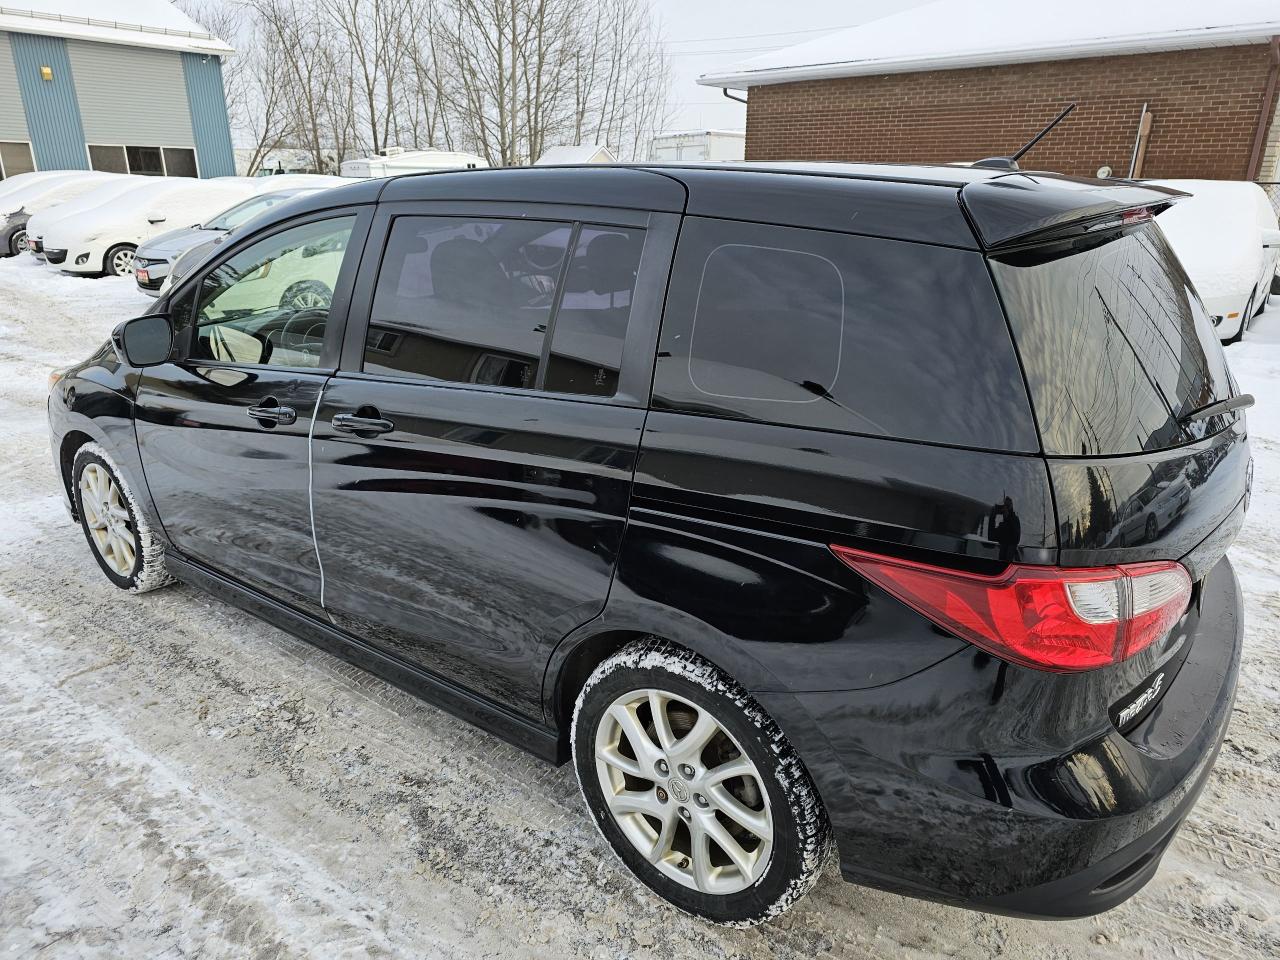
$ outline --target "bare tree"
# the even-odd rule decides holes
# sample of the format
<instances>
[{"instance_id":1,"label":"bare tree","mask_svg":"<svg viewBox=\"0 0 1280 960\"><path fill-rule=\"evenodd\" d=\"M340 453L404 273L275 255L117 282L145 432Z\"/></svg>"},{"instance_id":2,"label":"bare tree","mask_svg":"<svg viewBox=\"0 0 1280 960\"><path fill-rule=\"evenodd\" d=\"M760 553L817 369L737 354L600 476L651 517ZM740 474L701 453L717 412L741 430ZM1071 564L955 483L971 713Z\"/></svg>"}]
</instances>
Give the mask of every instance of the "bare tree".
<instances>
[{"instance_id":1,"label":"bare tree","mask_svg":"<svg viewBox=\"0 0 1280 960\"><path fill-rule=\"evenodd\" d=\"M227 75L228 99L238 140L250 146L255 167L269 150L286 143L304 150L317 170L330 170L359 151L380 151L393 144L468 150L481 154L492 166L533 163L550 145L590 142L608 145L623 159L639 158L665 119L670 69L648 0L183 0L193 16L241 48Z\"/></svg>"}]
</instances>

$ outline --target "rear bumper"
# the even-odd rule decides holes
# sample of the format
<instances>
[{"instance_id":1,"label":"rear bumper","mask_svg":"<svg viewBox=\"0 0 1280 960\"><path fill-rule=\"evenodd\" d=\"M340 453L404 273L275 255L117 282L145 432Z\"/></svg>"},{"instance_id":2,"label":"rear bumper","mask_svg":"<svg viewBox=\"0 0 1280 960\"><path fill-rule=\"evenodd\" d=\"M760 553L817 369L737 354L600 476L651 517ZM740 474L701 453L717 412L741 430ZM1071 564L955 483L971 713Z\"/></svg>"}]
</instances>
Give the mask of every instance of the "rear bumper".
<instances>
[{"instance_id":1,"label":"rear bumper","mask_svg":"<svg viewBox=\"0 0 1280 960\"><path fill-rule=\"evenodd\" d=\"M848 693L796 694L796 700L825 740L815 751L835 761L810 763L836 833L845 879L903 894L990 912L1041 918L1082 917L1112 908L1138 891L1155 873L1161 857L1206 783L1231 716L1243 635L1241 597L1231 565L1224 559L1204 578L1198 602L1185 622L1192 646L1162 698L1137 726L1121 735L1098 706L1090 675L1034 675L973 650L963 651L911 677L873 689ZM1075 743L1064 743L1064 731L1088 729ZM797 743L808 763L812 744Z\"/></svg>"}]
</instances>

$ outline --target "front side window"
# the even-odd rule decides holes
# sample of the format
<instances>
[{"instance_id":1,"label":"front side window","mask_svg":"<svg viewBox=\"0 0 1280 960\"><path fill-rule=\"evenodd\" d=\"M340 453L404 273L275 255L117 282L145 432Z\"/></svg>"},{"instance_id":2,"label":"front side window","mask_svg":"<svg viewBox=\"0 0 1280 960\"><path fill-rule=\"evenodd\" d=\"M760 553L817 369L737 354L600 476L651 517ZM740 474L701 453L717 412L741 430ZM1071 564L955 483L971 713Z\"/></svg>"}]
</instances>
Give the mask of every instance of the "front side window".
<instances>
[{"instance_id":1,"label":"front side window","mask_svg":"<svg viewBox=\"0 0 1280 960\"><path fill-rule=\"evenodd\" d=\"M655 372L653 403L656 408L790 426L1012 451L1037 450L1034 424L1010 335L983 259L974 251L788 227L687 217L682 230L664 316Z\"/></svg>"},{"instance_id":2,"label":"front side window","mask_svg":"<svg viewBox=\"0 0 1280 960\"><path fill-rule=\"evenodd\" d=\"M345 217L313 222L294 227L250 245L213 269L201 282L192 353L194 359L310 368L319 366L330 307L355 218Z\"/></svg>"}]
</instances>

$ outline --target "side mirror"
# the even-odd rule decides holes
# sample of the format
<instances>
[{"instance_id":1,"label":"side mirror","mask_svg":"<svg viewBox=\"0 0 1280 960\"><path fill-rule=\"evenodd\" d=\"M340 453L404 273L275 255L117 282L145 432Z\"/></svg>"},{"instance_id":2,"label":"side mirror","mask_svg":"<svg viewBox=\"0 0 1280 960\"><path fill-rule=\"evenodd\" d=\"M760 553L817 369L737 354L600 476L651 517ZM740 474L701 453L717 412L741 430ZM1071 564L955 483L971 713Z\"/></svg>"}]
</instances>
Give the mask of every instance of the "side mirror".
<instances>
[{"instance_id":1,"label":"side mirror","mask_svg":"<svg viewBox=\"0 0 1280 960\"><path fill-rule=\"evenodd\" d=\"M167 216L159 212L153 211L147 214L147 221L153 225L165 222L167 220Z\"/></svg>"},{"instance_id":2,"label":"side mirror","mask_svg":"<svg viewBox=\"0 0 1280 960\"><path fill-rule=\"evenodd\" d=\"M136 318L120 324L113 333L113 341L125 361L133 367L142 368L162 364L169 359L173 344L174 332L168 315L157 314Z\"/></svg>"}]
</instances>

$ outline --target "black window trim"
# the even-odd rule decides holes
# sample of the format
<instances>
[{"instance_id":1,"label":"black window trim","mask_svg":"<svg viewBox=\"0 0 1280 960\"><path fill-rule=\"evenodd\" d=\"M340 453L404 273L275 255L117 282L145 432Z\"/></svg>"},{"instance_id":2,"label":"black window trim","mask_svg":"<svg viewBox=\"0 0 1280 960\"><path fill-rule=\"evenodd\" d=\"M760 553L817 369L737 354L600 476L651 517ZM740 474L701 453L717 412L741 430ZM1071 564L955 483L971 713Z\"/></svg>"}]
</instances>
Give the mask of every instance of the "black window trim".
<instances>
[{"instance_id":1,"label":"black window trim","mask_svg":"<svg viewBox=\"0 0 1280 960\"><path fill-rule=\"evenodd\" d=\"M630 209L532 202L423 200L380 203L374 216L352 296L341 353L335 375L348 379L409 384L431 389L456 389L588 403L644 408L649 404L658 333L681 215ZM617 389L612 397L551 391L535 387L505 387L363 371L365 343L376 285L395 219L406 216L487 219L530 219L576 225L629 227L646 231L624 343ZM544 358L551 344L556 310L552 313L543 345ZM538 384L544 383L545 358L538 373ZM558 285L556 308L564 286Z\"/></svg>"},{"instance_id":2,"label":"black window trim","mask_svg":"<svg viewBox=\"0 0 1280 960\"><path fill-rule=\"evenodd\" d=\"M267 225L256 231L236 238L213 258L185 278L167 296L163 307L167 312L174 302L189 293L195 293L190 321L175 348L174 361L179 365L253 370L266 369L288 372L332 374L336 371L349 316L352 290L362 262L374 214L374 204L337 207L316 211ZM201 287L207 275L248 247L296 227L326 220L355 217L334 291L319 364L314 367L305 367L265 364L248 364L191 357Z\"/></svg>"}]
</instances>

